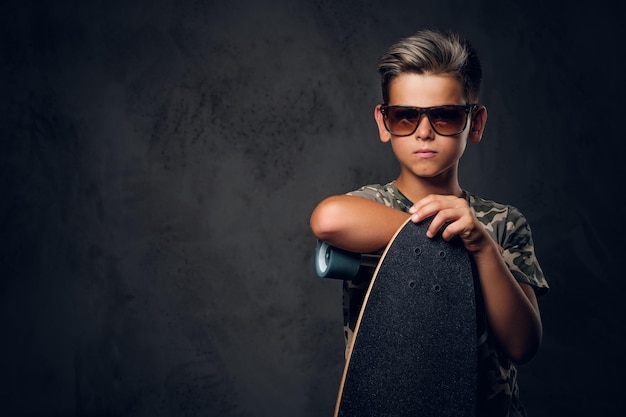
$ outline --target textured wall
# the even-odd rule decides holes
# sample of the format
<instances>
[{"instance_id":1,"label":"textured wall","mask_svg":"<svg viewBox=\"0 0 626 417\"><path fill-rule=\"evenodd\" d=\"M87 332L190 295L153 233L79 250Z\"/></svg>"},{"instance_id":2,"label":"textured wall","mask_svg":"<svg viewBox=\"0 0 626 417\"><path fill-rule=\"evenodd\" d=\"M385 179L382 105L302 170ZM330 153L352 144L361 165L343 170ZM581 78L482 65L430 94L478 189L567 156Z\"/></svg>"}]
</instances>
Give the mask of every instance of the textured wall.
<instances>
[{"instance_id":1,"label":"textured wall","mask_svg":"<svg viewBox=\"0 0 626 417\"><path fill-rule=\"evenodd\" d=\"M311 262L315 243L308 229L308 214L321 198L369 183L392 180L397 170L389 150L378 141L371 109L380 100L375 61L390 43L423 27L454 29L473 40L483 59L485 75L483 100L490 112L483 143L469 148L462 162L463 186L479 194L518 206L531 221L540 260L554 291L541 301L545 328L544 348L533 362L521 368L522 393L532 417L605 415L623 405L624 273L617 266L624 252L622 207L624 134L622 108L625 84L615 57L625 33L617 5L596 4L592 10L558 8L553 1L430 1L426 2L318 1L8 1L0 15L1 62L0 185L1 197L0 305L1 345L0 414L34 416L325 416L331 412L341 371L343 350L339 283L317 279Z\"/></svg>"}]
</instances>

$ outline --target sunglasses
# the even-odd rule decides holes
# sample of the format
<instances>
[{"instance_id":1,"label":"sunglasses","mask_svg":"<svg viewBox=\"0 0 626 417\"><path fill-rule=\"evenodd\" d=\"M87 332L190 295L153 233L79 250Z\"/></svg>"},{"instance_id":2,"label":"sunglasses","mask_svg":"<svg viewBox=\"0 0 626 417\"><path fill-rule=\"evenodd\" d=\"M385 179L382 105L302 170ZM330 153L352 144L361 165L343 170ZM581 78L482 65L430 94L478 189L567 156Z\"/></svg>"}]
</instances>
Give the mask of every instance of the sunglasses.
<instances>
[{"instance_id":1,"label":"sunglasses","mask_svg":"<svg viewBox=\"0 0 626 417\"><path fill-rule=\"evenodd\" d=\"M457 135L463 132L467 126L468 116L477 106L475 103L470 105L448 105L422 108L406 106L381 106L381 112L383 116L385 128L394 136L407 136L411 135L416 131L421 119L422 114L426 115L433 130L438 134L442 136L452 136Z\"/></svg>"}]
</instances>

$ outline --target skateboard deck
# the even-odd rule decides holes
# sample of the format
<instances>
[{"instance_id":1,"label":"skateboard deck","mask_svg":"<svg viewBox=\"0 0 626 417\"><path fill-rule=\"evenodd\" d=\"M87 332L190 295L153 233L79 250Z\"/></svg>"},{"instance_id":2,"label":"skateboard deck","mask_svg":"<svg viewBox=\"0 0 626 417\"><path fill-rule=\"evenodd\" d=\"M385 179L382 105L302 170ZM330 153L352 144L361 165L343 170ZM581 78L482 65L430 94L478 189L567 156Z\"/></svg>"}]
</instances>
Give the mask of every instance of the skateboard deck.
<instances>
[{"instance_id":1,"label":"skateboard deck","mask_svg":"<svg viewBox=\"0 0 626 417\"><path fill-rule=\"evenodd\" d=\"M476 415L477 356L476 317L476 306L473 271L469 255L458 238L446 243L439 235L431 239L425 235L430 220L416 224L408 220L397 232L382 254L369 285L348 353L335 409L335 417L397 416L426 417L472 417Z\"/></svg>"}]
</instances>

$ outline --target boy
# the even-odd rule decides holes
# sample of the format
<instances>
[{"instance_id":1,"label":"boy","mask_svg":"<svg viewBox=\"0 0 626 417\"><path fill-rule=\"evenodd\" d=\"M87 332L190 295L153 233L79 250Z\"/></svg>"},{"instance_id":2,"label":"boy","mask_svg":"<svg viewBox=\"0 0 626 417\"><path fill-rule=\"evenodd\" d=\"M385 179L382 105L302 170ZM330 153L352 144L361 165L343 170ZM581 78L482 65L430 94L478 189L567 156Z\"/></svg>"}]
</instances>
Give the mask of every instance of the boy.
<instances>
[{"instance_id":1,"label":"boy","mask_svg":"<svg viewBox=\"0 0 626 417\"><path fill-rule=\"evenodd\" d=\"M526 416L518 395L516 363L528 362L539 348L543 331L536 297L548 291L548 285L536 258L530 229L523 215L514 207L483 199L462 189L458 179L458 164L467 143L477 144L481 140L487 118L487 109L478 103L482 70L476 53L469 43L455 35L426 30L396 43L380 60L379 67L382 84L383 104L375 106L374 113L381 141L390 144L401 168L396 180L384 185L368 185L342 196L332 196L322 201L312 213L310 223L316 238L350 251L368 253L383 249L408 216L415 222L434 216L426 236L432 237L439 232L446 241L458 234L475 262L479 276L481 301L477 308L479 339L478 416ZM358 286L346 281L344 285L344 321L346 329L346 344L350 342L367 284Z\"/></svg>"}]
</instances>

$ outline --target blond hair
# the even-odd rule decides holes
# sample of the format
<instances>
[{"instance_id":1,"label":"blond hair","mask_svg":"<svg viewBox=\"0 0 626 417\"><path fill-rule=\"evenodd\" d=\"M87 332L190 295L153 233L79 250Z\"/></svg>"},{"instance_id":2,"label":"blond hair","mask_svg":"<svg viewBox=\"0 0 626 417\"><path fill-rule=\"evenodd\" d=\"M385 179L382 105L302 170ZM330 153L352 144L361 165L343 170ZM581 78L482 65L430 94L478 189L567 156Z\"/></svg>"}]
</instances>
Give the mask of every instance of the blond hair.
<instances>
[{"instance_id":1,"label":"blond hair","mask_svg":"<svg viewBox=\"0 0 626 417\"><path fill-rule=\"evenodd\" d=\"M482 75L481 65L476 52L469 42L460 38L457 34L450 32L445 33L432 30L423 30L392 45L379 61L378 69L381 76L381 82L383 101L386 105L389 101L389 85L394 78L404 73L427 74L445 74L455 77L462 83L465 97L468 102L474 104L478 102Z\"/></svg>"}]
</instances>

